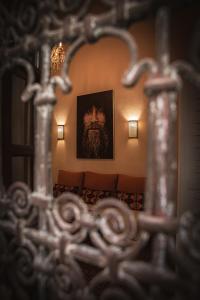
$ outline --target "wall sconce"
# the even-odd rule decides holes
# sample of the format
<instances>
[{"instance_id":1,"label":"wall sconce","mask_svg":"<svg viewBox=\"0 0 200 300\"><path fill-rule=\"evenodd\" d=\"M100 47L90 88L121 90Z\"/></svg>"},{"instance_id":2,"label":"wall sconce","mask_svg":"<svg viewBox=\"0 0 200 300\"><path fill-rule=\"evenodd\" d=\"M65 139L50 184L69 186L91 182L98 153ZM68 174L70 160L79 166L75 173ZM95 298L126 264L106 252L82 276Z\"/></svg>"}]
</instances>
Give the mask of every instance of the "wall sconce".
<instances>
[{"instance_id":1,"label":"wall sconce","mask_svg":"<svg viewBox=\"0 0 200 300\"><path fill-rule=\"evenodd\" d=\"M57 128L57 140L64 140L64 125L58 125Z\"/></svg>"},{"instance_id":2,"label":"wall sconce","mask_svg":"<svg viewBox=\"0 0 200 300\"><path fill-rule=\"evenodd\" d=\"M128 137L131 138L138 138L138 121L136 120L131 120L129 121L128 122L128 128L129 126L128 130L129 128Z\"/></svg>"}]
</instances>

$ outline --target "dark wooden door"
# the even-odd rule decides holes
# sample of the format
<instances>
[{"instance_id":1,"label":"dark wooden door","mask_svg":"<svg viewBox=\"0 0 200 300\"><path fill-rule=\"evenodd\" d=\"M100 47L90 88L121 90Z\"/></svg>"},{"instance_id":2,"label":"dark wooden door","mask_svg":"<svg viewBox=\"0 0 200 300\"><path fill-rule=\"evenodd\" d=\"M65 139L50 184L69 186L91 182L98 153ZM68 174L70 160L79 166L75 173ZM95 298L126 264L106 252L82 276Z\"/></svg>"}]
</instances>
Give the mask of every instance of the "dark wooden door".
<instances>
[{"instance_id":1,"label":"dark wooden door","mask_svg":"<svg viewBox=\"0 0 200 300\"><path fill-rule=\"evenodd\" d=\"M33 149L34 111L34 107L32 101L24 104L21 100L21 95L26 85L26 76L22 69L16 68L5 72L2 78L1 87L2 111L1 109L2 117L2 152L3 158L2 162L3 182L6 188L13 182L18 181L25 181L29 186L33 186L33 155L34 147Z\"/></svg>"}]
</instances>

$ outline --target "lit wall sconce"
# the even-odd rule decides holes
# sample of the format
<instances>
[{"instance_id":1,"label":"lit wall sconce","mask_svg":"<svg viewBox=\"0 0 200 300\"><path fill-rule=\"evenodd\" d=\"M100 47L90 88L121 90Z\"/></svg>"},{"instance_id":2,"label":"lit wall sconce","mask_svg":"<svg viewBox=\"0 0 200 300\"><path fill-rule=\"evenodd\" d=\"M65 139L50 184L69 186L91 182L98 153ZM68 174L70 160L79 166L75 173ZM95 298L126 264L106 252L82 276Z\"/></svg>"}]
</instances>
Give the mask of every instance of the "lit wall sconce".
<instances>
[{"instance_id":1,"label":"lit wall sconce","mask_svg":"<svg viewBox=\"0 0 200 300\"><path fill-rule=\"evenodd\" d=\"M128 137L131 138L138 138L138 121L136 120L132 120L128 121L129 128Z\"/></svg>"},{"instance_id":2,"label":"lit wall sconce","mask_svg":"<svg viewBox=\"0 0 200 300\"><path fill-rule=\"evenodd\" d=\"M57 128L57 140L64 140L64 125L58 125Z\"/></svg>"}]
</instances>

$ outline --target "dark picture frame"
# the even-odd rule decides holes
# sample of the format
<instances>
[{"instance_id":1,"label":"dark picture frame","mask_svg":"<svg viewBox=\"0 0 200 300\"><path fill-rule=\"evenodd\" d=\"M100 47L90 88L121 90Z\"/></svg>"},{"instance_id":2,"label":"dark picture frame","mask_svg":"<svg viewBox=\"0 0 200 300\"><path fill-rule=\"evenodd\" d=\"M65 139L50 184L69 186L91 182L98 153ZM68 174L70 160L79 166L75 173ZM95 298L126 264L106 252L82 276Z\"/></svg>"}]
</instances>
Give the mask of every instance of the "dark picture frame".
<instances>
[{"instance_id":1,"label":"dark picture frame","mask_svg":"<svg viewBox=\"0 0 200 300\"><path fill-rule=\"evenodd\" d=\"M90 159L113 159L113 93L112 89L107 91L97 92L89 94L77 96L77 158Z\"/></svg>"}]
</instances>

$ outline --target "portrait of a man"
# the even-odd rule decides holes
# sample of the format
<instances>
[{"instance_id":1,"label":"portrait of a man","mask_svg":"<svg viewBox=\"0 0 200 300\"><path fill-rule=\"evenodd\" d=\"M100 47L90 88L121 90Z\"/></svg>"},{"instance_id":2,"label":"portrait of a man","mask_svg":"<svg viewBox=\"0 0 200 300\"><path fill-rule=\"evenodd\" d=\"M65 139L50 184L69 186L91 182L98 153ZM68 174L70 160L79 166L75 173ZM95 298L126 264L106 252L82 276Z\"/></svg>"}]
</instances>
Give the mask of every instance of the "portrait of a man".
<instances>
[{"instance_id":1,"label":"portrait of a man","mask_svg":"<svg viewBox=\"0 0 200 300\"><path fill-rule=\"evenodd\" d=\"M77 158L100 159L113 159L113 93L111 90L91 94L83 95L77 97Z\"/></svg>"}]
</instances>

